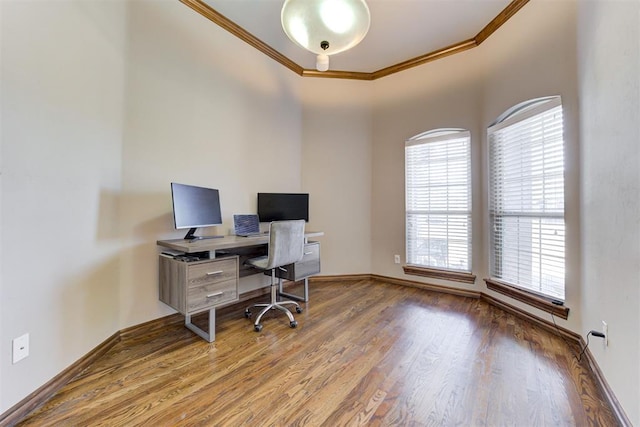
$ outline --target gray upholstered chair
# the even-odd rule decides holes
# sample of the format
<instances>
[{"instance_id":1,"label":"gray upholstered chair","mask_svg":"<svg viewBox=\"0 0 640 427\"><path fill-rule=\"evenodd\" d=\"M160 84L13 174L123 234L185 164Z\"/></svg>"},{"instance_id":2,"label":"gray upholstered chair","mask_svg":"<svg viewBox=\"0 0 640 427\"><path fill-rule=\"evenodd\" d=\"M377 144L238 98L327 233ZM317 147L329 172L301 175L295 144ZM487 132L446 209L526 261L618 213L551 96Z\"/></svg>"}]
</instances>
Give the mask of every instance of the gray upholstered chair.
<instances>
[{"instance_id":1,"label":"gray upholstered chair","mask_svg":"<svg viewBox=\"0 0 640 427\"><path fill-rule=\"evenodd\" d=\"M284 305L293 305L297 313L301 313L302 309L295 301L277 301L277 289L282 279L280 277L276 282L276 269L284 270L284 266L298 262L302 259L304 252L304 234L305 220L300 220L272 221L269 226L269 234L268 255L247 260L244 264L263 270L271 270L271 285L270 289L271 299L270 303L255 304L245 309L245 317L251 318L251 307L258 307L262 309L256 318L254 324L254 330L259 333L262 329L261 320L264 314L271 310L277 309L283 312L288 316L291 328L295 328L297 324L292 314Z\"/></svg>"}]
</instances>

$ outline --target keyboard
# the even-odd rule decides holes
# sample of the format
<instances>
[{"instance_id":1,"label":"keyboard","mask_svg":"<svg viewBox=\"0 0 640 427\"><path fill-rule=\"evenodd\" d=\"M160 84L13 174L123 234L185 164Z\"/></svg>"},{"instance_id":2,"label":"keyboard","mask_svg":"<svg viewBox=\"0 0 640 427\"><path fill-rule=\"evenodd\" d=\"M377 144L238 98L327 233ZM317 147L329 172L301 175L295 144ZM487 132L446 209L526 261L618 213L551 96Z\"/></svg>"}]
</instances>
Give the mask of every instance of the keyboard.
<instances>
[{"instance_id":1,"label":"keyboard","mask_svg":"<svg viewBox=\"0 0 640 427\"><path fill-rule=\"evenodd\" d=\"M270 233L267 231L263 232L253 233L240 234L237 234L237 236L242 237L258 237L267 235Z\"/></svg>"}]
</instances>

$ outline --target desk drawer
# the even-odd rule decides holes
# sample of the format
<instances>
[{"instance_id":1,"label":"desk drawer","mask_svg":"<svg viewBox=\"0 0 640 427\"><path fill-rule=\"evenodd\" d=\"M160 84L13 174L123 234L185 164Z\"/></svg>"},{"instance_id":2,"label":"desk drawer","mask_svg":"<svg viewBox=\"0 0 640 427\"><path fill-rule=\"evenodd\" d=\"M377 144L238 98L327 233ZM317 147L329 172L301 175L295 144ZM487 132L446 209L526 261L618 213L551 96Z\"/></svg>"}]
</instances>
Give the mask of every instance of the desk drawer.
<instances>
[{"instance_id":1,"label":"desk drawer","mask_svg":"<svg viewBox=\"0 0 640 427\"><path fill-rule=\"evenodd\" d=\"M228 281L191 287L188 289L187 304L187 312L192 313L196 311L207 309L231 301L237 300L238 296L237 291L237 280L234 278Z\"/></svg>"},{"instance_id":2,"label":"desk drawer","mask_svg":"<svg viewBox=\"0 0 640 427\"><path fill-rule=\"evenodd\" d=\"M233 258L200 262L188 265L187 278L188 286L189 288L196 287L206 284L212 284L227 281L236 277L238 267L237 266L237 258L233 256Z\"/></svg>"},{"instance_id":3,"label":"desk drawer","mask_svg":"<svg viewBox=\"0 0 640 427\"><path fill-rule=\"evenodd\" d=\"M320 246L319 242L306 243L304 249L304 255L301 261L284 267L287 271L283 271L279 269L276 269L276 275L286 280L297 281L318 273L320 272Z\"/></svg>"},{"instance_id":4,"label":"desk drawer","mask_svg":"<svg viewBox=\"0 0 640 427\"><path fill-rule=\"evenodd\" d=\"M160 255L159 274L159 299L183 314L190 314L233 301L238 300L238 257L234 256L225 258L188 262L178 260Z\"/></svg>"}]
</instances>

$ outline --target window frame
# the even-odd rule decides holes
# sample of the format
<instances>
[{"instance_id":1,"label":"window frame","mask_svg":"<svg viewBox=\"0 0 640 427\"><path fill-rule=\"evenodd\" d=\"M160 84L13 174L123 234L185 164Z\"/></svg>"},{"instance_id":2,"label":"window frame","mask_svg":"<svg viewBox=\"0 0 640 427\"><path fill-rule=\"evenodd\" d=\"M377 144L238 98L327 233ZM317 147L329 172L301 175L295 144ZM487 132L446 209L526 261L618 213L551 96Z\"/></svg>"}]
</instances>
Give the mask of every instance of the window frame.
<instances>
[{"instance_id":1,"label":"window frame","mask_svg":"<svg viewBox=\"0 0 640 427\"><path fill-rule=\"evenodd\" d=\"M471 155L471 135L468 130L456 128L440 128L421 133L405 141L405 255L407 263L403 268L406 274L456 281L466 283L475 283L475 277L472 272L472 187L471 172L472 168ZM464 183L466 200L466 210L462 211L454 209L436 210L430 210L410 209L410 170L411 166L408 159L408 150L412 147L433 143L459 142L460 138L465 138L466 147L462 150L466 156L466 165L462 172L466 174ZM410 230L412 222L411 217L415 219L416 215L441 215L446 216L447 266L417 263L412 253L415 238ZM449 264L449 242L453 239L449 233L449 226L450 216L460 216L461 214L466 216L466 234L463 243L466 239L466 268L461 269L453 267ZM455 186L450 183L451 175L447 175L446 198L447 209L453 196L449 194L450 189ZM426 191L430 191L434 187L429 187ZM449 163L445 162L448 170ZM455 185L460 188L460 184ZM455 221L451 224L456 225Z\"/></svg>"},{"instance_id":2,"label":"window frame","mask_svg":"<svg viewBox=\"0 0 640 427\"><path fill-rule=\"evenodd\" d=\"M549 312L558 312L555 308L564 304L566 293L566 211L564 201L566 186L565 175L566 171L565 152L566 147L564 133L564 117L561 96L556 96L534 99L517 105L503 113L487 130L488 156L488 211L489 243L489 279L485 279L488 288L516 298ZM493 135L502 130L522 123L535 117L551 111L560 107L561 119L561 144L560 157L562 161L562 198L562 208L561 212L550 213L543 210L536 215L533 211L519 211L519 216L512 211L508 213L511 217L536 219L541 222L539 226L542 230L542 224L551 219L562 221L561 233L562 237L562 296L536 290L531 284L515 283L496 274L498 253L495 240L498 233L496 226L496 216L506 217L504 213L500 216L494 207L497 189L494 185L494 158L493 149L494 139ZM544 257L540 251L535 262L539 262L541 271ZM543 186L549 185L548 175L544 174L540 179L544 182ZM527 267L518 261L518 268ZM542 275L538 279L542 290ZM532 241L535 236L533 230L531 234ZM547 309L543 308L547 304L551 304ZM529 184L533 186L533 178ZM544 198L545 205L548 199ZM504 229L500 228L500 234ZM544 234L540 231L540 237ZM549 142L544 148L551 144Z\"/></svg>"}]
</instances>

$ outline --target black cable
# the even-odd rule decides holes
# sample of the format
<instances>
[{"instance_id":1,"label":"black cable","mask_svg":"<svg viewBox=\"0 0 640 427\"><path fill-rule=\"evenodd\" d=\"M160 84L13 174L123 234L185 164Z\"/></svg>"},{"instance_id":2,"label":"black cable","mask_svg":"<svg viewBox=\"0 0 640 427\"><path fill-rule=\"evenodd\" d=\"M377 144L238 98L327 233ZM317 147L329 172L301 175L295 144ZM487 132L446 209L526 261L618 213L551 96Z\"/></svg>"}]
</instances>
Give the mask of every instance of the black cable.
<instances>
[{"instance_id":1,"label":"black cable","mask_svg":"<svg viewBox=\"0 0 640 427\"><path fill-rule=\"evenodd\" d=\"M581 361L581 358L589 344L589 337L592 333L594 331L591 331L587 334L586 339L587 337L586 343L579 355L578 361Z\"/></svg>"},{"instance_id":2,"label":"black cable","mask_svg":"<svg viewBox=\"0 0 640 427\"><path fill-rule=\"evenodd\" d=\"M574 358L580 362L582 353L584 352L584 349L581 351L580 356L576 356L572 348L572 346L566 339L564 335L560 330L556 323L553 313L550 313L552 318L552 320L557 332L557 335L564 341ZM588 335L587 337L587 346L588 344ZM586 345L585 348L586 350Z\"/></svg>"},{"instance_id":3,"label":"black cable","mask_svg":"<svg viewBox=\"0 0 640 427\"><path fill-rule=\"evenodd\" d=\"M576 356L572 349L572 347L564 337L556 323L553 313L550 313L555 327L558 335L562 338L565 343L574 357L581 363L581 359L589 344L589 336L591 335L596 336L601 338L605 338L605 335L603 333L593 330L589 331L586 336L586 343L580 352L578 356Z\"/></svg>"}]
</instances>

